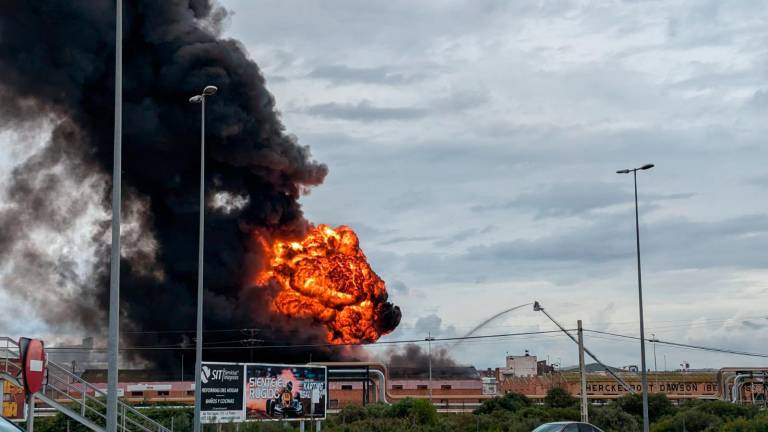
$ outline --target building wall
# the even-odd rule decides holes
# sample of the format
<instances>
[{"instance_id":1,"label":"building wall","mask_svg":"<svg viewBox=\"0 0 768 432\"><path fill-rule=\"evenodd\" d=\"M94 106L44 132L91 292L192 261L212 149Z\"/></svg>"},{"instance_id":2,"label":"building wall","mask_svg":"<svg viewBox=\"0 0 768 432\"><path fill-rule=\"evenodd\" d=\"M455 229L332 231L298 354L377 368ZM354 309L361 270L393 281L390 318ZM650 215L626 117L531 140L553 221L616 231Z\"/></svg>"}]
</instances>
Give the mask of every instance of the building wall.
<instances>
[{"instance_id":1,"label":"building wall","mask_svg":"<svg viewBox=\"0 0 768 432\"><path fill-rule=\"evenodd\" d=\"M649 392L666 394L670 399L717 398L719 394L716 373L700 374L692 374L672 373L656 374L652 373L648 375ZM502 393L512 392L524 394L534 399L542 399L546 394L548 390L554 387L563 387L574 395L580 395L580 375L576 373L563 373L546 376L526 377L504 377L500 383L500 389ZM618 398L628 392L610 376L606 374L588 374L587 381L587 392L588 398L595 400L601 399L605 400ZM641 378L639 374L628 374L624 373L619 376L637 392L641 392Z\"/></svg>"},{"instance_id":2,"label":"building wall","mask_svg":"<svg viewBox=\"0 0 768 432\"><path fill-rule=\"evenodd\" d=\"M446 406L473 406L483 401L483 385L480 379L474 379L468 380L459 379L455 380L432 380L432 396L434 404ZM362 404L363 398L363 385L359 382L329 382L329 408L341 408L345 406ZM391 379L388 383L388 392L395 400L408 397L429 398L429 380L409 379ZM374 385L369 388L368 401L373 402L378 401L378 390Z\"/></svg>"},{"instance_id":3,"label":"building wall","mask_svg":"<svg viewBox=\"0 0 768 432\"><path fill-rule=\"evenodd\" d=\"M520 377L533 376L537 375L537 356L524 355L526 356L506 356L506 367L503 373L507 375L511 375Z\"/></svg>"}]
</instances>

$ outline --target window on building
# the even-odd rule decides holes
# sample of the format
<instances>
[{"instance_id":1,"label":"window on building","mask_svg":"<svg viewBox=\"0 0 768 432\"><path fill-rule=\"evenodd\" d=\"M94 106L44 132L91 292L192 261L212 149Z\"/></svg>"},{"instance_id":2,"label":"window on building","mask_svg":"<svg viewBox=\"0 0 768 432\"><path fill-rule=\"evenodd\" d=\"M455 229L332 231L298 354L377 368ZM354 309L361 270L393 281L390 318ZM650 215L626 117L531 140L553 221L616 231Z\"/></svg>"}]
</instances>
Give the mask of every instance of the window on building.
<instances>
[{"instance_id":1,"label":"window on building","mask_svg":"<svg viewBox=\"0 0 768 432\"><path fill-rule=\"evenodd\" d=\"M353 388L354 387L350 384L346 384L341 386L341 390L352 390Z\"/></svg>"},{"instance_id":2,"label":"window on building","mask_svg":"<svg viewBox=\"0 0 768 432\"><path fill-rule=\"evenodd\" d=\"M420 390L427 390L428 388L428 386L426 385L417 385L417 389Z\"/></svg>"},{"instance_id":3,"label":"window on building","mask_svg":"<svg viewBox=\"0 0 768 432\"><path fill-rule=\"evenodd\" d=\"M139 397L143 396L143 391L132 391L131 394L132 397Z\"/></svg>"},{"instance_id":4,"label":"window on building","mask_svg":"<svg viewBox=\"0 0 768 432\"><path fill-rule=\"evenodd\" d=\"M445 390L449 390L453 387L450 385L441 385L441 389Z\"/></svg>"},{"instance_id":5,"label":"window on building","mask_svg":"<svg viewBox=\"0 0 768 432\"><path fill-rule=\"evenodd\" d=\"M339 406L339 401L336 399L332 399L330 400L329 401L329 408L338 408Z\"/></svg>"},{"instance_id":6,"label":"window on building","mask_svg":"<svg viewBox=\"0 0 768 432\"><path fill-rule=\"evenodd\" d=\"M189 396L194 396L195 393L194 390L190 390L186 392L186 395Z\"/></svg>"},{"instance_id":7,"label":"window on building","mask_svg":"<svg viewBox=\"0 0 768 432\"><path fill-rule=\"evenodd\" d=\"M158 396L169 396L170 392L168 391L158 391Z\"/></svg>"},{"instance_id":8,"label":"window on building","mask_svg":"<svg viewBox=\"0 0 768 432\"><path fill-rule=\"evenodd\" d=\"M393 384L392 389L397 390L401 390L403 389L403 385L394 385Z\"/></svg>"}]
</instances>

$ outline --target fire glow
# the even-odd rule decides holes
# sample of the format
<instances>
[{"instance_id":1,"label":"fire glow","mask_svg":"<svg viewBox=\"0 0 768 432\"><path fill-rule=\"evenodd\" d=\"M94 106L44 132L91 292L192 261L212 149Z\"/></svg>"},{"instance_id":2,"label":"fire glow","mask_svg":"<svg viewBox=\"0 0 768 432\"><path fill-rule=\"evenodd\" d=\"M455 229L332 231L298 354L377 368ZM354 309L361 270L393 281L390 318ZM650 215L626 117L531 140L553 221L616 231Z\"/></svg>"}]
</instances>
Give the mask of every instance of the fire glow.
<instances>
[{"instance_id":1,"label":"fire glow","mask_svg":"<svg viewBox=\"0 0 768 432\"><path fill-rule=\"evenodd\" d=\"M323 224L311 228L304 238L298 241L275 240L270 247L269 266L263 277L274 280L281 289L272 301L273 310L290 317L312 319L326 326L326 339L332 344L363 343L374 342L394 329L399 323L401 315L400 308L387 301L388 297L384 281L372 270L359 246L359 241L355 232L347 226L340 226L335 229Z\"/></svg>"}]
</instances>

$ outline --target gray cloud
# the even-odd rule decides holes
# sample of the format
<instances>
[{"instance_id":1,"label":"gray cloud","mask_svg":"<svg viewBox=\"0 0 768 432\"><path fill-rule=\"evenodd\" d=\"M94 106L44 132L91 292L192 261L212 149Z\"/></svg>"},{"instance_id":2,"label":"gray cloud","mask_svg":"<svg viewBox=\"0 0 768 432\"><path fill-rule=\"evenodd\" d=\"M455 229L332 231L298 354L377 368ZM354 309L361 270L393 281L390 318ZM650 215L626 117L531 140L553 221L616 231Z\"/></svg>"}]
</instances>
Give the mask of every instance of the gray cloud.
<instances>
[{"instance_id":1,"label":"gray cloud","mask_svg":"<svg viewBox=\"0 0 768 432\"><path fill-rule=\"evenodd\" d=\"M424 78L421 74L412 73L398 72L386 67L355 67L337 64L335 65L321 65L316 67L310 72L306 76L310 78L314 78L326 80L336 84L362 83L371 84L400 84L413 82Z\"/></svg>"},{"instance_id":2,"label":"gray cloud","mask_svg":"<svg viewBox=\"0 0 768 432\"><path fill-rule=\"evenodd\" d=\"M764 187L768 187L768 174L764 175L755 176L749 179L749 183L750 183L756 186Z\"/></svg>"},{"instance_id":3,"label":"gray cloud","mask_svg":"<svg viewBox=\"0 0 768 432\"><path fill-rule=\"evenodd\" d=\"M335 102L312 105L303 108L302 111L310 115L332 119L338 119L364 122L394 120L413 120L424 117L428 115L428 111L422 108L404 107L387 107L375 106L370 100L363 100L355 104L335 103Z\"/></svg>"},{"instance_id":4,"label":"gray cloud","mask_svg":"<svg viewBox=\"0 0 768 432\"><path fill-rule=\"evenodd\" d=\"M472 207L473 211L480 212L494 210L508 210L513 208L525 211L533 211L537 218L552 217L566 217L579 215L611 206L633 202L634 198L633 191L618 183L596 183L571 182L552 185L542 188L537 188L536 192L525 193L511 200L488 204L479 204ZM660 201L685 199L693 197L693 193L675 193L671 194L643 193L640 197L645 207L649 205L654 205Z\"/></svg>"},{"instance_id":5,"label":"gray cloud","mask_svg":"<svg viewBox=\"0 0 768 432\"><path fill-rule=\"evenodd\" d=\"M556 279L558 274L565 273L570 279L581 280L603 274L616 272L618 268L625 268L635 255L633 212L623 212L616 214L595 216L589 225L576 228L554 235L547 235L534 239L522 239L472 246L459 254L415 253L403 255L401 259L409 273L426 281L456 281L475 282L480 275L483 281L522 278L545 274ZM643 224L641 230L644 266L655 271L722 268L765 269L763 255L754 253L764 248L768 241L768 215L759 214L708 222L700 222L681 218L665 219Z\"/></svg>"},{"instance_id":6,"label":"gray cloud","mask_svg":"<svg viewBox=\"0 0 768 432\"><path fill-rule=\"evenodd\" d=\"M486 234L498 229L498 227L491 225L480 228L469 228L458 232L452 235L434 242L435 247L446 247L472 238L482 234Z\"/></svg>"},{"instance_id":7,"label":"gray cloud","mask_svg":"<svg viewBox=\"0 0 768 432\"><path fill-rule=\"evenodd\" d=\"M399 295L407 295L410 291L408 286L403 282L399 280L395 280L387 284L389 290Z\"/></svg>"},{"instance_id":8,"label":"gray cloud","mask_svg":"<svg viewBox=\"0 0 768 432\"><path fill-rule=\"evenodd\" d=\"M444 325L443 319L435 314L430 314L418 318L413 326L412 332L418 335L424 335L431 334L432 337L453 337L457 335L456 328L452 325Z\"/></svg>"},{"instance_id":9,"label":"gray cloud","mask_svg":"<svg viewBox=\"0 0 768 432\"><path fill-rule=\"evenodd\" d=\"M761 111L768 110L768 90L761 89L756 91L749 101L749 105L753 108Z\"/></svg>"},{"instance_id":10,"label":"gray cloud","mask_svg":"<svg viewBox=\"0 0 768 432\"><path fill-rule=\"evenodd\" d=\"M750 329L757 330L765 329L768 325L767 323L757 323L747 320L745 320L740 323L745 327L746 327Z\"/></svg>"},{"instance_id":11,"label":"gray cloud","mask_svg":"<svg viewBox=\"0 0 768 432\"><path fill-rule=\"evenodd\" d=\"M362 122L371 122L395 120L415 120L429 116L459 112L475 108L487 102L489 97L482 91L474 91L464 90L449 94L448 96L431 100L424 106L412 106L386 107L375 105L372 101L364 99L356 103L343 103L331 102L311 105L298 109L298 112L329 119L337 119Z\"/></svg>"},{"instance_id":12,"label":"gray cloud","mask_svg":"<svg viewBox=\"0 0 768 432\"><path fill-rule=\"evenodd\" d=\"M401 236L397 237L394 237L383 241L378 244L385 245L390 245L402 243L429 241L436 239L434 236Z\"/></svg>"}]
</instances>

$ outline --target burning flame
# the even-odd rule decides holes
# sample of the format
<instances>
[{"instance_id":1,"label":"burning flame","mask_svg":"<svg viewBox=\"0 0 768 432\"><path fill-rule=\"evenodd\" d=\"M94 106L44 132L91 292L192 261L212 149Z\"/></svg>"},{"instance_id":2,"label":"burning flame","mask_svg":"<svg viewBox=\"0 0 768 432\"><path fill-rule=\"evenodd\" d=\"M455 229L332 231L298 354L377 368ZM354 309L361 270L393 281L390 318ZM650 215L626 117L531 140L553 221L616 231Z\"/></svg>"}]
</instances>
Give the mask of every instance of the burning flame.
<instances>
[{"instance_id":1,"label":"burning flame","mask_svg":"<svg viewBox=\"0 0 768 432\"><path fill-rule=\"evenodd\" d=\"M388 296L384 281L372 270L359 246L359 241L355 232L347 226L340 226L334 229L322 224L312 228L301 241L274 241L271 245L271 254L268 268L264 276L277 282L281 288L272 305L275 310L289 317L310 318L325 325L327 331L326 339L333 344L373 342L393 330L400 322L400 309L387 301Z\"/></svg>"}]
</instances>

